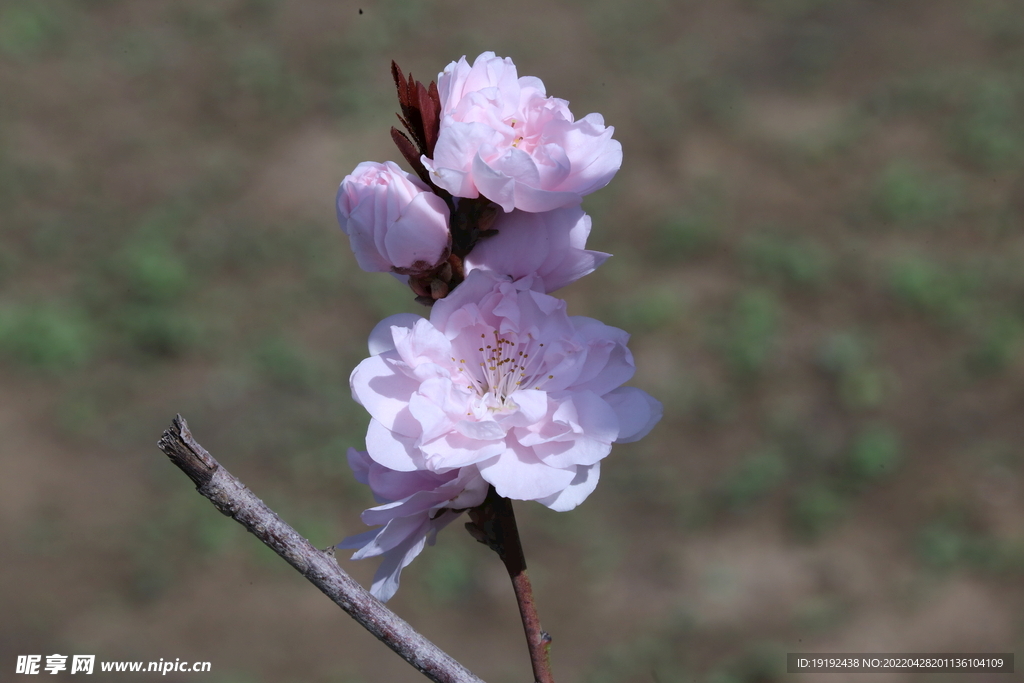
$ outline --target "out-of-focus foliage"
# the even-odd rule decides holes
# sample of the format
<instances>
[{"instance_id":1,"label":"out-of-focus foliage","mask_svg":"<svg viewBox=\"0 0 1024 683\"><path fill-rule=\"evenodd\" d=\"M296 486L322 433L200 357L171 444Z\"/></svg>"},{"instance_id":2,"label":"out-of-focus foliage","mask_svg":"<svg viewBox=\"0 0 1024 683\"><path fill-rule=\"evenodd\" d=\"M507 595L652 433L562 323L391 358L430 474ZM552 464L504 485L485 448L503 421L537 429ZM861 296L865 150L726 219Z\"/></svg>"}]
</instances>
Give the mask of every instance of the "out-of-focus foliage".
<instances>
[{"instance_id":1,"label":"out-of-focus foliage","mask_svg":"<svg viewBox=\"0 0 1024 683\"><path fill-rule=\"evenodd\" d=\"M396 279L360 272L334 220L334 193L358 161L399 159L388 134L396 108L389 60L427 81L452 59L489 49L508 56L581 114L600 112L624 146L624 167L607 188L585 198L594 225L589 247L615 254L599 271L563 291L571 314L596 317L631 332L638 385L665 402L665 418L647 440L614 448L594 496L572 513L520 507L522 533L558 681L783 681L784 652L862 646L879 632L918 635L877 644L880 650L1011 651L1020 645L1024 362L1024 89L1024 17L1016 0L878 2L851 0L525 4L243 0L165 3L10 0L0 5L0 426L3 435L1 612L0 655L94 653L105 659L212 661L212 682L421 680L196 493L152 445L176 412L184 413L199 441L320 548L365 529L357 514L374 503L347 470L345 450L361 446L369 417L350 397L348 378L376 321L402 310L428 314ZM488 681L526 680L529 672L514 604L500 563L455 523L407 569L394 608ZM340 559L365 584L374 569Z\"/></svg>"}]
</instances>

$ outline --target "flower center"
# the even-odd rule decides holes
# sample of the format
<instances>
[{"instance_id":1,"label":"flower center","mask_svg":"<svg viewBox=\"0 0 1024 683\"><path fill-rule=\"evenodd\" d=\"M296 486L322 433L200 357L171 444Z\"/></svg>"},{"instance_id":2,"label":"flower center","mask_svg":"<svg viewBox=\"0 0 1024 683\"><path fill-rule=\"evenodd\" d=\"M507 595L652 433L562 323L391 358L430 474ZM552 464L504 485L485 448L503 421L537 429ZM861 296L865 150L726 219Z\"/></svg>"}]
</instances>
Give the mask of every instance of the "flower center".
<instances>
[{"instance_id":1,"label":"flower center","mask_svg":"<svg viewBox=\"0 0 1024 683\"><path fill-rule=\"evenodd\" d=\"M511 397L520 386L530 386L536 383L540 362L536 356L542 352L543 343L536 344L537 348L535 353L531 353L534 340L530 335L520 341L516 336L512 339L500 336L495 329L492 333L493 340L488 341L488 335L481 333L480 345L477 349L480 358L475 367L464 359L459 359L459 372L465 372L473 389L482 399L489 394L495 403L492 409L498 410L516 407Z\"/></svg>"},{"instance_id":2,"label":"flower center","mask_svg":"<svg viewBox=\"0 0 1024 683\"><path fill-rule=\"evenodd\" d=\"M512 142L511 145L514 148L518 148L525 139L523 135L519 134L519 131L517 130ZM517 119L513 117L507 120L507 124L515 130L518 122L519 123Z\"/></svg>"}]
</instances>

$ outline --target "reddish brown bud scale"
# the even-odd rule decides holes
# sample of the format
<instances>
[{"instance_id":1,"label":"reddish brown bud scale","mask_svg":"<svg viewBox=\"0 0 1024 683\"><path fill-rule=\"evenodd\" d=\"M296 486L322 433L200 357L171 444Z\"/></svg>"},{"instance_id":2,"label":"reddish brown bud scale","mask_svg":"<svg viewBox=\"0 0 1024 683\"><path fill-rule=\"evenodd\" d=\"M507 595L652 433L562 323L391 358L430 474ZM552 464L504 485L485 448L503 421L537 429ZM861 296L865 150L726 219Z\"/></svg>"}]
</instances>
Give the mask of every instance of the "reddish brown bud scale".
<instances>
[{"instance_id":1,"label":"reddish brown bud scale","mask_svg":"<svg viewBox=\"0 0 1024 683\"><path fill-rule=\"evenodd\" d=\"M425 139L425 156L432 157L439 133L440 121L440 102L436 83L432 81L427 91L422 93L420 99L420 108Z\"/></svg>"},{"instance_id":2,"label":"reddish brown bud scale","mask_svg":"<svg viewBox=\"0 0 1024 683\"><path fill-rule=\"evenodd\" d=\"M448 285L443 281L439 279L435 279L431 281L430 288L432 298L436 300L447 296L449 289Z\"/></svg>"},{"instance_id":3,"label":"reddish brown bud scale","mask_svg":"<svg viewBox=\"0 0 1024 683\"><path fill-rule=\"evenodd\" d=\"M424 282L422 279L415 277L410 277L409 281L409 285L413 292L419 297L430 297L430 287L428 282Z\"/></svg>"},{"instance_id":4,"label":"reddish brown bud scale","mask_svg":"<svg viewBox=\"0 0 1024 683\"><path fill-rule=\"evenodd\" d=\"M396 145L403 156L410 165L412 169L423 182L432 185L427 171L420 160L420 155L416 147L410 139L406 135L396 128L392 126L391 131L391 136Z\"/></svg>"},{"instance_id":5,"label":"reddish brown bud scale","mask_svg":"<svg viewBox=\"0 0 1024 683\"><path fill-rule=\"evenodd\" d=\"M429 86L415 80L411 74L406 77L396 63L392 61L392 72L402 113L399 117L418 150L419 154L431 156L439 134L440 116L440 101L436 84L432 81Z\"/></svg>"}]
</instances>

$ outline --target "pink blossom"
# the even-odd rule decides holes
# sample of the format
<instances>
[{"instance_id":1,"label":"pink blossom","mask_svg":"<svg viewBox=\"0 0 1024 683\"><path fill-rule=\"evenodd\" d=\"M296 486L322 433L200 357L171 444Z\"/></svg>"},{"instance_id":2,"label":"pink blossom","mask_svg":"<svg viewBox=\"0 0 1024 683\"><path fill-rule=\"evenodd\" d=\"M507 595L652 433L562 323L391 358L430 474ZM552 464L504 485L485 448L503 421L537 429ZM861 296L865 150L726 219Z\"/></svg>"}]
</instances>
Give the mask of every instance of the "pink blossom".
<instances>
[{"instance_id":1,"label":"pink blossom","mask_svg":"<svg viewBox=\"0 0 1024 683\"><path fill-rule=\"evenodd\" d=\"M370 335L371 356L356 367L350 380L354 398L372 415L366 439L368 456L383 467L402 472L424 470L441 475L473 465L502 497L538 501L555 510L570 510L584 500L598 483L600 461L610 453L612 443L638 440L661 418L661 404L641 390L622 386L635 371L625 332L589 318L567 316L564 302L534 289L543 283L534 275L512 282L489 271L475 270L447 297L434 303L429 320L408 313L392 316L379 323Z\"/></svg>"},{"instance_id":2,"label":"pink blossom","mask_svg":"<svg viewBox=\"0 0 1024 683\"><path fill-rule=\"evenodd\" d=\"M515 210L507 214L499 214L493 226L498 234L481 240L465 258L465 267L467 272L479 269L518 279L535 274L541 281L543 291L550 293L592 272L608 258L610 254L584 249L591 230L591 219L578 205L540 213L531 213Z\"/></svg>"},{"instance_id":3,"label":"pink blossom","mask_svg":"<svg viewBox=\"0 0 1024 683\"><path fill-rule=\"evenodd\" d=\"M478 197L480 193L509 212L515 208L530 212L541 212L581 203L581 197L605 186L620 168L622 156L620 143L611 138L614 128L605 126L601 114L592 113L576 122L565 100L547 96L541 79L519 76L511 59L496 57L493 52L484 52L470 66L464 57L448 65L437 80L442 110L440 128L433 159L421 158L436 184L458 197Z\"/></svg>"},{"instance_id":4,"label":"pink blossom","mask_svg":"<svg viewBox=\"0 0 1024 683\"><path fill-rule=\"evenodd\" d=\"M438 474L426 471L398 472L373 462L366 453L349 448L348 461L358 481L370 487L376 501L382 504L362 512L361 518L368 526L384 525L344 539L337 547L359 549L351 558L355 560L382 555L383 559L374 577L370 593L385 602L398 590L401 570L420 554L426 544L433 545L437 533L467 509L480 505L486 496L488 487L474 467Z\"/></svg>"},{"instance_id":5,"label":"pink blossom","mask_svg":"<svg viewBox=\"0 0 1024 683\"><path fill-rule=\"evenodd\" d=\"M370 487L376 501L382 504L362 512L361 519L368 525L381 527L348 537L338 544L338 548L359 548L351 558L355 560L382 555L383 560L374 577L370 593L385 603L398 589L402 569L410 564L427 544L433 545L437 533L467 509L480 505L486 496L488 487L473 467L438 475L427 471L397 472L373 462L366 453L349 448L348 461L358 481Z\"/></svg>"},{"instance_id":6,"label":"pink blossom","mask_svg":"<svg viewBox=\"0 0 1024 683\"><path fill-rule=\"evenodd\" d=\"M351 247L361 269L372 272L400 271L405 274L427 271L446 259L450 251L449 209L443 200L431 191L425 183L389 161L384 163L362 162L342 182L337 193L337 215L342 230L349 236Z\"/></svg>"}]
</instances>

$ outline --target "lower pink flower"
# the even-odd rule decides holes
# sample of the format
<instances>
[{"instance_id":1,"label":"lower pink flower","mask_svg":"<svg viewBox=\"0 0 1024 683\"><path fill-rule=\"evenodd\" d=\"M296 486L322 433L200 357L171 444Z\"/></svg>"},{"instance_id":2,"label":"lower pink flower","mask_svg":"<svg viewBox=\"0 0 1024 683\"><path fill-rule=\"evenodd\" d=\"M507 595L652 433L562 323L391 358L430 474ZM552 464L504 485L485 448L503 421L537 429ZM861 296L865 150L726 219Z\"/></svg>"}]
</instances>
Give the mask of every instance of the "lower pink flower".
<instances>
[{"instance_id":1,"label":"lower pink flower","mask_svg":"<svg viewBox=\"0 0 1024 683\"><path fill-rule=\"evenodd\" d=\"M395 315L379 323L370 336L370 356L353 371L350 381L354 397L372 416L366 439L368 456L376 463L399 472L427 471L441 476L472 465L505 498L538 501L555 510L570 510L584 500L596 487L601 460L609 454L612 444L637 440L651 430L662 414L661 404L640 389L621 386L635 374L634 360L626 345L629 334L589 318L567 316L564 302L541 292L542 282L533 275L514 282L487 271L475 270L450 295L434 304L429 320L410 314Z\"/></svg>"},{"instance_id":2,"label":"lower pink flower","mask_svg":"<svg viewBox=\"0 0 1024 683\"><path fill-rule=\"evenodd\" d=\"M398 590L401 572L421 552L426 544L433 545L437 533L467 509L481 505L489 487L473 466L440 474L427 471L398 472L385 467L371 460L366 453L349 448L348 461L358 481L369 486L379 506L364 511L360 518L368 525L380 527L344 539L337 547L360 549L352 556L354 560L383 555L383 560L374 577L370 592L381 601L387 601Z\"/></svg>"}]
</instances>

